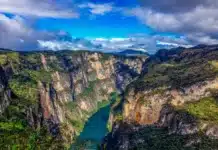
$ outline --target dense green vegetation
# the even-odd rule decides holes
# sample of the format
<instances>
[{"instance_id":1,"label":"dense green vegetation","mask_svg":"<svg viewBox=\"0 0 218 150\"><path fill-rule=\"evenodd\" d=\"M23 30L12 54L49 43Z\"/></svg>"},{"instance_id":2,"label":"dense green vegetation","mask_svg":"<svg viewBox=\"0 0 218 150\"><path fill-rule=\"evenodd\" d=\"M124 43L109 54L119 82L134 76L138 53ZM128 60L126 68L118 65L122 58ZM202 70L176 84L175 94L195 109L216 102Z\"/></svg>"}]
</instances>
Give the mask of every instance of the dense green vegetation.
<instances>
[{"instance_id":1,"label":"dense green vegetation","mask_svg":"<svg viewBox=\"0 0 218 150\"><path fill-rule=\"evenodd\" d=\"M147 88L153 88L171 86L177 88L191 85L197 82L203 81L204 80L208 78L215 77L216 73L209 63L204 63L202 64L181 64L176 66L178 67L160 67L159 69L159 65L155 66L154 65L147 75L136 82L135 86L140 89Z\"/></svg>"},{"instance_id":2,"label":"dense green vegetation","mask_svg":"<svg viewBox=\"0 0 218 150\"><path fill-rule=\"evenodd\" d=\"M197 102L193 103L187 104L187 106L185 106L186 111L192 115L196 116L199 119L203 121L218 123L218 103L216 99L212 97L208 97L204 98Z\"/></svg>"},{"instance_id":3,"label":"dense green vegetation","mask_svg":"<svg viewBox=\"0 0 218 150\"><path fill-rule=\"evenodd\" d=\"M199 133L192 135L184 135L168 134L168 132L166 129L150 127L146 127L136 132L129 136L130 138L129 142L130 141L135 147L131 148L132 149L142 150L146 149L153 150L192 150L196 149L201 150L209 150L216 149L218 146L217 140L212 140L200 133ZM188 146L189 141L194 141L200 140L201 142L189 145ZM144 142L140 142L140 139L143 139ZM133 143L136 142L137 144Z\"/></svg>"},{"instance_id":4,"label":"dense green vegetation","mask_svg":"<svg viewBox=\"0 0 218 150\"><path fill-rule=\"evenodd\" d=\"M29 105L36 103L37 103L38 99L38 93L37 84L35 80L33 80L27 76L17 75L16 75L10 80L9 85L15 95L24 101Z\"/></svg>"},{"instance_id":5,"label":"dense green vegetation","mask_svg":"<svg viewBox=\"0 0 218 150\"><path fill-rule=\"evenodd\" d=\"M7 62L7 56L5 55L0 55L0 65L5 65Z\"/></svg>"},{"instance_id":6,"label":"dense green vegetation","mask_svg":"<svg viewBox=\"0 0 218 150\"><path fill-rule=\"evenodd\" d=\"M168 60L162 62L153 58L150 58L150 61L148 61L146 69L146 73L143 75L137 80L128 86L128 88L134 87L137 90L154 89L152 88L168 87L177 88L186 87L191 85L195 83L203 81L207 79L212 79L216 77L218 72L217 71L217 60L211 58L210 53L208 53L209 56L202 57L197 55L196 58L187 57L178 58L178 61L174 58L170 59L166 59Z\"/></svg>"},{"instance_id":7,"label":"dense green vegetation","mask_svg":"<svg viewBox=\"0 0 218 150\"><path fill-rule=\"evenodd\" d=\"M27 121L27 112L32 106L27 105L26 101L25 101L18 99L13 99L13 100L10 105L0 117L0 145L1 149L14 149L12 150L28 149L32 150L39 149L45 150L50 148L55 149L64 149L63 142L56 137L52 136L45 127L41 126L42 127L32 128Z\"/></svg>"},{"instance_id":8,"label":"dense green vegetation","mask_svg":"<svg viewBox=\"0 0 218 150\"><path fill-rule=\"evenodd\" d=\"M23 130L24 128L21 122L0 122L0 128L3 130L9 131L14 130Z\"/></svg>"},{"instance_id":9,"label":"dense green vegetation","mask_svg":"<svg viewBox=\"0 0 218 150\"><path fill-rule=\"evenodd\" d=\"M7 63L8 62L15 63L19 63L19 53L15 52L10 52L6 53L0 54L0 64L3 65Z\"/></svg>"},{"instance_id":10,"label":"dense green vegetation","mask_svg":"<svg viewBox=\"0 0 218 150\"><path fill-rule=\"evenodd\" d=\"M0 145L1 149L15 149L13 150L22 149L31 149L29 150L40 149L45 150L50 148L55 149L64 148L61 143L61 141L59 141L53 137L48 133L47 129L34 130L29 127L26 127L22 130L18 130L12 129L9 131L3 130L5 129L0 128L1 133L0 134L1 138L0 139Z\"/></svg>"},{"instance_id":11,"label":"dense green vegetation","mask_svg":"<svg viewBox=\"0 0 218 150\"><path fill-rule=\"evenodd\" d=\"M41 63L40 55L36 54L29 54L21 55L15 52L9 52L0 54L0 65L10 65L14 73L8 73L9 82L8 86L12 91L12 100L10 104L5 111L0 117L0 145L1 149L49 149L64 149L63 142L60 137L56 137L52 135L44 125L36 126L36 124L30 124L29 116L32 112L34 117L39 114L37 114L39 95L38 82L51 83L51 72L48 72L42 69ZM33 112L29 111L33 109Z\"/></svg>"},{"instance_id":12,"label":"dense green vegetation","mask_svg":"<svg viewBox=\"0 0 218 150\"><path fill-rule=\"evenodd\" d=\"M42 69L40 70L36 70L38 71L32 70L25 70L25 74L26 72L30 77L31 79L37 82L38 81L45 82L46 83L50 83L52 79L51 76L51 72L46 71Z\"/></svg>"}]
</instances>

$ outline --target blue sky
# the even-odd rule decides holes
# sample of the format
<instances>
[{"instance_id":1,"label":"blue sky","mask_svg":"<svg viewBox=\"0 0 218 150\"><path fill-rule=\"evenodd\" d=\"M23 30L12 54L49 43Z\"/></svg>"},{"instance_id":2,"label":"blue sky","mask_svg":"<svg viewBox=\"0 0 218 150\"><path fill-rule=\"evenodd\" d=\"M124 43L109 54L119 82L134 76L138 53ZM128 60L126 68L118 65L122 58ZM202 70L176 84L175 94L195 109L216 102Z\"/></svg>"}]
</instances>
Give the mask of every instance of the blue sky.
<instances>
[{"instance_id":1,"label":"blue sky","mask_svg":"<svg viewBox=\"0 0 218 150\"><path fill-rule=\"evenodd\" d=\"M146 34L150 34L154 31L151 28L146 26L136 19L137 18L131 17L123 17L122 15L115 13L111 14L106 14L102 16L81 16L80 18L76 19L39 19L36 24L36 28L42 30L48 30L52 31L54 30L58 31L59 30L63 30L69 33L74 37L91 37L95 38L100 37L105 37L109 38L114 37L126 37L130 36L134 34L142 33Z\"/></svg>"},{"instance_id":2,"label":"blue sky","mask_svg":"<svg viewBox=\"0 0 218 150\"><path fill-rule=\"evenodd\" d=\"M83 49L105 51L103 52L118 51L129 49L147 51L153 53L160 48L171 48L180 46L189 47L199 44L214 44L218 43L218 12L217 8L218 4L217 0L210 0L206 1L202 0L185 0L176 2L173 0L164 1L166 0L125 0L59 0L21 0L17 1L11 0L0 0L0 32L0 47L21 50L32 50L45 49L58 50L65 49L78 50Z\"/></svg>"}]
</instances>

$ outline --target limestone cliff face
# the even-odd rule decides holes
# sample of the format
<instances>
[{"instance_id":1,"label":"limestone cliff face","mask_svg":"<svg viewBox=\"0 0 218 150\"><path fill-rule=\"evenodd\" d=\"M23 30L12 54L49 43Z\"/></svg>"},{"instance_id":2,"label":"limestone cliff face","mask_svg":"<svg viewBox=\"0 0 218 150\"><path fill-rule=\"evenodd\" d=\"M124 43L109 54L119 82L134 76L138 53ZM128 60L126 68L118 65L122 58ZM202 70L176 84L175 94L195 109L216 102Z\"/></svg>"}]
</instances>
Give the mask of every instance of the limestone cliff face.
<instances>
[{"instance_id":1,"label":"limestone cliff face","mask_svg":"<svg viewBox=\"0 0 218 150\"><path fill-rule=\"evenodd\" d=\"M167 133L162 133L160 134L176 135L174 134L185 136L191 135L197 138L198 136L193 134L198 134L200 131L209 137L216 140L218 135L215 129L218 127L218 125L212 121L198 121L196 117L184 111L189 103L196 103L201 100L205 97L209 97L213 95L213 91L217 91L218 81L216 77L215 79L206 81L192 85L192 86L181 89L161 88L157 89L153 89L142 91L138 91L133 88L128 89L128 93L123 97L124 101L121 113L122 116L121 123L119 118L115 117L117 116L116 111L111 113L109 123L113 128L111 134L110 133L106 139L107 147L109 149L125 149L125 150L137 147L137 142L140 142L140 138L144 143L146 143L145 139L150 137L146 137L150 134L152 135L150 127L154 127L167 130ZM146 134L140 136L140 132L144 132L144 130L150 130ZM186 143L188 143L192 140L186 137L187 139ZM190 146L196 142L194 141Z\"/></svg>"},{"instance_id":2,"label":"limestone cliff face","mask_svg":"<svg viewBox=\"0 0 218 150\"><path fill-rule=\"evenodd\" d=\"M210 89L218 90L218 79L216 78L213 80L206 81L199 83L195 84L189 87L181 89L172 89L162 88L145 91L136 92L135 89L130 89L128 93L125 97L125 101L124 105L123 116L127 122L137 122L138 124L145 125L151 124L158 123L159 120L161 115L161 111L166 104L170 104L175 107L183 106L184 105L189 102L195 102L205 97L211 96Z\"/></svg>"},{"instance_id":3,"label":"limestone cliff face","mask_svg":"<svg viewBox=\"0 0 218 150\"><path fill-rule=\"evenodd\" d=\"M218 82L217 75L217 67L218 53L215 47L210 49L198 50L195 49L174 51L161 51L147 60L143 66L143 72L140 77L128 85L127 88L121 96L121 100L117 104L113 105L109 125L113 126L110 134L105 139L105 141L102 146L108 149L118 149L122 150L135 149L175 149L175 147L182 149L207 149L207 145L211 145L211 149L218 149L217 138L218 135L216 130L218 126L217 119L217 114L218 110L217 99Z\"/></svg>"},{"instance_id":4,"label":"limestone cliff face","mask_svg":"<svg viewBox=\"0 0 218 150\"><path fill-rule=\"evenodd\" d=\"M78 135L82 128L85 122L100 105L107 102L111 93L116 92L123 91L126 86L141 73L143 63L146 58L119 57L100 53L82 52L76 52L64 51L55 53L51 52L39 53L16 53L16 61L10 59L7 53L0 54L5 61L1 63L0 86L0 94L1 98L0 105L0 112L3 113L5 109L9 106L11 101L15 98L22 99L22 98L31 97L36 101L36 104L30 106L26 112L28 121L31 126L35 128L39 128L44 125L46 125L52 135L62 135L62 137L67 143L71 143L76 134ZM19 88L19 84L24 85L27 90ZM24 81L21 82L20 78L24 78ZM6 65L10 69L6 69ZM13 93L12 98L10 93ZM30 85L26 83L31 82Z\"/></svg>"}]
</instances>

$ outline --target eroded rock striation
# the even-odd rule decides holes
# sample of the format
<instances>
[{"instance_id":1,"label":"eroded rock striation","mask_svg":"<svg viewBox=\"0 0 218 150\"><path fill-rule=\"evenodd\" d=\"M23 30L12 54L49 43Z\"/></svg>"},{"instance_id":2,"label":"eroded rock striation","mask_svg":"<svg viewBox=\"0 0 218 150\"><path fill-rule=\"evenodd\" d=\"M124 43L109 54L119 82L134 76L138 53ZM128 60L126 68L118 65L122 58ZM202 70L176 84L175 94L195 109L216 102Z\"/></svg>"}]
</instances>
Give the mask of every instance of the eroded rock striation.
<instances>
[{"instance_id":1,"label":"eroded rock striation","mask_svg":"<svg viewBox=\"0 0 218 150\"><path fill-rule=\"evenodd\" d=\"M218 126L218 105L217 92L218 88L217 69L218 52L217 47L212 47L172 50L161 50L155 55L151 57L144 63L143 72L138 78L128 85L123 95L117 98L117 102L112 107L110 118L109 126L113 126L110 133L107 136L104 143L102 144L102 148L114 150L143 149L155 150L160 149L218 149L217 138L217 134L216 130Z\"/></svg>"},{"instance_id":2,"label":"eroded rock striation","mask_svg":"<svg viewBox=\"0 0 218 150\"><path fill-rule=\"evenodd\" d=\"M92 114L105 104L109 104L110 95L114 92L122 92L129 83L139 76L142 70L143 63L147 57L126 57L109 55L95 52L83 52L61 51L59 52L1 52L0 57L0 94L1 98L0 105L0 111L2 118L0 124L0 130L4 131L2 141L6 141L4 145L7 148L17 147L22 149L29 146L35 148L45 148L58 149L69 146L80 132L81 132L86 121ZM14 135L16 137L9 137L8 134Z\"/></svg>"}]
</instances>

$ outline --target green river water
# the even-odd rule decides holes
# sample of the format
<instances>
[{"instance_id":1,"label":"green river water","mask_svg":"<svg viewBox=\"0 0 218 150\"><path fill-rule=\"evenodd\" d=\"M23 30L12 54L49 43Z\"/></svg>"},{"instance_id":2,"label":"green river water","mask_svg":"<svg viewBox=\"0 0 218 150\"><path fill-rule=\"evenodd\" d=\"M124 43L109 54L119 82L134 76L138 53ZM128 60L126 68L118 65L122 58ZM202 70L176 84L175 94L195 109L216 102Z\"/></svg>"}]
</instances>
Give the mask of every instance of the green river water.
<instances>
[{"instance_id":1,"label":"green river water","mask_svg":"<svg viewBox=\"0 0 218 150\"><path fill-rule=\"evenodd\" d=\"M110 109L110 105L109 105L102 108L91 117L89 119L85 125L83 130L78 138L78 142L80 142L75 144L80 145L82 146L80 148L76 147L73 145L71 149L74 150L97 150L99 145L108 131L107 127L107 123L109 118Z\"/></svg>"}]
</instances>

